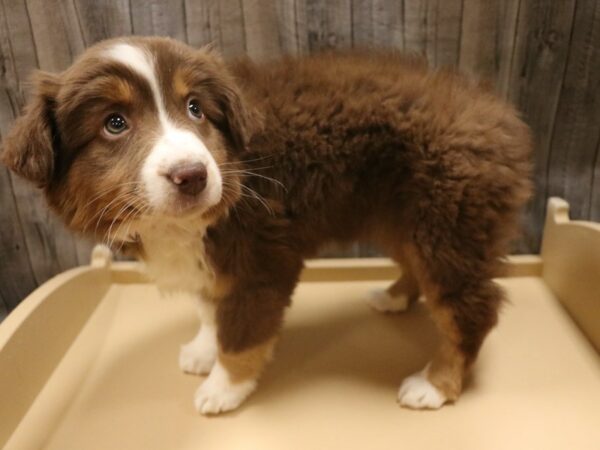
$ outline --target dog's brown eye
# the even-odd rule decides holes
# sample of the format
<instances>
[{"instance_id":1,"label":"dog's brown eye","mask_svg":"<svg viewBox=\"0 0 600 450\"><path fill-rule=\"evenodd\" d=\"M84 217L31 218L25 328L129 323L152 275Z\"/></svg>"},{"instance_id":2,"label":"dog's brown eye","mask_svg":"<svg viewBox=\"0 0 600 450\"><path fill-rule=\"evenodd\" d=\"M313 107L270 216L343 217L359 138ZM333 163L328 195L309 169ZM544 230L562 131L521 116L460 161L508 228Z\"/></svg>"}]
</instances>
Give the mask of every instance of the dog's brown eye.
<instances>
[{"instance_id":1,"label":"dog's brown eye","mask_svg":"<svg viewBox=\"0 0 600 450\"><path fill-rule=\"evenodd\" d=\"M200 104L198 100L194 98L193 98L188 101L188 110L189 114L192 119L203 119L204 115L200 106Z\"/></svg>"},{"instance_id":2,"label":"dog's brown eye","mask_svg":"<svg viewBox=\"0 0 600 450\"><path fill-rule=\"evenodd\" d=\"M105 120L105 128L108 133L117 135L121 133L127 129L127 123L125 119L122 115L118 114L112 114Z\"/></svg>"}]
</instances>

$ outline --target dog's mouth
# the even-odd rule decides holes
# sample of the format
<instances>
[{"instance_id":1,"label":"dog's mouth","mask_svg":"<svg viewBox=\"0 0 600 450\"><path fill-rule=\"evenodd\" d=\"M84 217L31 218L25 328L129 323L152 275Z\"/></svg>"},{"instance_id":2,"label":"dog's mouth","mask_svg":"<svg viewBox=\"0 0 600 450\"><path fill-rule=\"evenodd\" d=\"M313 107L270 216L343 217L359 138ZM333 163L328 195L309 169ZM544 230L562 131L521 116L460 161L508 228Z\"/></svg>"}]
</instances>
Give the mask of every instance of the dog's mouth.
<instances>
[{"instance_id":1,"label":"dog's mouth","mask_svg":"<svg viewBox=\"0 0 600 450\"><path fill-rule=\"evenodd\" d=\"M195 190L191 191L176 189L171 189L166 198L158 204L154 205L149 209L148 214L155 216L167 216L176 218L201 215L210 210L220 203L222 195L222 189L220 185L211 185L200 191Z\"/></svg>"}]
</instances>

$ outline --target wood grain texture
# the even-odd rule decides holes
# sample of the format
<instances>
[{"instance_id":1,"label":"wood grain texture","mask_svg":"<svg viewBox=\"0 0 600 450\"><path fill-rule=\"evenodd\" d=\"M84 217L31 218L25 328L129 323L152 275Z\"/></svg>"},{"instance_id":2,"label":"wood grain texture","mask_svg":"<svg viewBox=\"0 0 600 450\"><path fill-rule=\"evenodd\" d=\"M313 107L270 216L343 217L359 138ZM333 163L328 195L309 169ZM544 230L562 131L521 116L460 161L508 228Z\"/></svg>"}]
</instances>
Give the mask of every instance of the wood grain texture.
<instances>
[{"instance_id":1,"label":"wood grain texture","mask_svg":"<svg viewBox=\"0 0 600 450\"><path fill-rule=\"evenodd\" d=\"M305 55L308 51L308 40L305 3L299 0L278 0L276 4L277 17L278 21L279 39L281 49L284 54L293 55Z\"/></svg>"},{"instance_id":2,"label":"wood grain texture","mask_svg":"<svg viewBox=\"0 0 600 450\"><path fill-rule=\"evenodd\" d=\"M0 167L0 295L7 308L13 308L29 292L35 288L36 282L33 273L19 214L17 209L12 186L12 179L6 168ZM17 78L15 73L14 58L10 57L12 50L7 21L10 16L6 13L6 4L2 1L0 8L2 15L0 23L0 137L6 134L18 110L18 91Z\"/></svg>"},{"instance_id":3,"label":"wood grain texture","mask_svg":"<svg viewBox=\"0 0 600 450\"><path fill-rule=\"evenodd\" d=\"M425 55L432 66L456 66L459 60L461 25L461 15L463 7L463 0L426 0L410 1L406 0L404 4L404 24L405 32L404 36L405 50Z\"/></svg>"},{"instance_id":4,"label":"wood grain texture","mask_svg":"<svg viewBox=\"0 0 600 450\"><path fill-rule=\"evenodd\" d=\"M522 1L520 4L509 93L508 97L515 103L522 113L525 120L533 129L535 170L534 177L536 194L528 206L524 223L525 237L519 248L522 252L528 248L536 252L539 247L546 206L547 178L549 170L550 145L565 71L573 26L575 7L575 0L552 2L541 0Z\"/></svg>"},{"instance_id":5,"label":"wood grain texture","mask_svg":"<svg viewBox=\"0 0 600 450\"><path fill-rule=\"evenodd\" d=\"M460 40L460 49L458 66L462 71L470 73L486 81L499 92L506 95L510 73L516 28L519 0L463 0Z\"/></svg>"},{"instance_id":6,"label":"wood grain texture","mask_svg":"<svg viewBox=\"0 0 600 450\"><path fill-rule=\"evenodd\" d=\"M74 239L46 208L40 192L18 177L10 175L14 200L22 229L30 262L29 266L35 280L40 283L59 272L78 265ZM26 91L25 87L32 71L40 66L36 48L33 30L38 31L33 25L27 2L21 1L11 1L9 10L5 2L6 22L7 26L4 30L7 43L7 52L3 54L6 67L6 86L16 108L10 112L14 113L23 106ZM40 32L45 33L43 26Z\"/></svg>"},{"instance_id":7,"label":"wood grain texture","mask_svg":"<svg viewBox=\"0 0 600 450\"><path fill-rule=\"evenodd\" d=\"M219 49L225 57L236 57L246 54L246 49L244 19L241 0L222 0L218 2L219 40Z\"/></svg>"},{"instance_id":8,"label":"wood grain texture","mask_svg":"<svg viewBox=\"0 0 600 450\"><path fill-rule=\"evenodd\" d=\"M246 47L246 53L252 58L257 61L262 61L278 57L282 52L277 11L272 1L266 0L242 0L242 8Z\"/></svg>"},{"instance_id":9,"label":"wood grain texture","mask_svg":"<svg viewBox=\"0 0 600 450\"><path fill-rule=\"evenodd\" d=\"M267 60L284 54L301 55L332 48L385 46L423 54L434 67L450 65L489 81L489 86L515 103L534 131L536 194L523 217L527 236L517 245L520 252L538 251L547 195L563 195L571 202L573 218L600 220L600 101L597 92L600 81L600 6L593 0L243 0L0 0L0 136L5 134L26 100L30 72L36 68L57 72L68 66L85 48L104 38L134 34L171 36L197 47L211 44L227 58L248 55L257 60ZM70 236L44 206L39 193L1 167L0 182L0 316L3 303L9 310L40 281L75 264L88 262L91 243ZM329 256L367 256L376 252L371 246L355 245L345 249L328 245L323 254Z\"/></svg>"},{"instance_id":10,"label":"wood grain texture","mask_svg":"<svg viewBox=\"0 0 600 450\"><path fill-rule=\"evenodd\" d=\"M141 35L154 35L171 37L179 40L186 41L186 32L185 9L183 0L174 0L167 2L160 0L130 0L132 30L134 34Z\"/></svg>"},{"instance_id":11,"label":"wood grain texture","mask_svg":"<svg viewBox=\"0 0 600 450\"><path fill-rule=\"evenodd\" d=\"M38 62L38 68L53 72L59 72L67 68L73 61L76 56L83 52L85 45L80 28L77 13L73 3L59 0L27 0L26 4L29 15Z\"/></svg>"},{"instance_id":12,"label":"wood grain texture","mask_svg":"<svg viewBox=\"0 0 600 450\"><path fill-rule=\"evenodd\" d=\"M108 38L132 34L133 27L131 10L129 0L74 0L74 5L76 10L83 39L87 47L99 41Z\"/></svg>"},{"instance_id":13,"label":"wood grain texture","mask_svg":"<svg viewBox=\"0 0 600 450\"><path fill-rule=\"evenodd\" d=\"M404 17L404 1L392 0L373 0L371 9L373 28L371 45L389 47L404 50L404 35L403 31Z\"/></svg>"},{"instance_id":14,"label":"wood grain texture","mask_svg":"<svg viewBox=\"0 0 600 450\"><path fill-rule=\"evenodd\" d=\"M600 99L598 90L600 86L600 4L594 0L577 0L573 30L558 107L555 119L548 159L546 196L559 196L565 198L570 204L570 213L573 218L589 218L592 207L592 192L580 187L585 186L592 186L600 132Z\"/></svg>"},{"instance_id":15,"label":"wood grain texture","mask_svg":"<svg viewBox=\"0 0 600 450\"><path fill-rule=\"evenodd\" d=\"M200 2L196 0L185 0L185 13L187 35L186 40L191 45L199 48L205 45L212 44L216 47L220 47L220 38L219 33L220 31L218 18L219 12L218 0L209 0Z\"/></svg>"},{"instance_id":16,"label":"wood grain texture","mask_svg":"<svg viewBox=\"0 0 600 450\"><path fill-rule=\"evenodd\" d=\"M352 42L352 4L350 0L334 0L330 1L320 0L298 0L305 3L306 18L308 38L308 45L309 51L313 52L326 49L339 48L347 48L351 46Z\"/></svg>"}]
</instances>

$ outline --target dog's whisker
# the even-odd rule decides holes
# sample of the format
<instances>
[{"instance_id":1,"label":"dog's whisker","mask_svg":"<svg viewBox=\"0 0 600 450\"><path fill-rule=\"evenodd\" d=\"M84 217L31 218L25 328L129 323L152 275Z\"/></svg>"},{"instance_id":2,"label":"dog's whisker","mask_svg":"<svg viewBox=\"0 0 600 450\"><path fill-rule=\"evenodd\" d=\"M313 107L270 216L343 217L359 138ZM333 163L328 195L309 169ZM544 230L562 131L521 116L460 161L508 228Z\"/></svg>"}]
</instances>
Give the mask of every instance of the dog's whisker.
<instances>
[{"instance_id":1,"label":"dog's whisker","mask_svg":"<svg viewBox=\"0 0 600 450\"><path fill-rule=\"evenodd\" d=\"M275 184L279 185L283 190L287 192L287 189L284 184L280 181L270 177L247 170L236 170L234 171L222 171L222 173L226 175L229 174L241 174L249 176L253 176L259 178L272 182Z\"/></svg>"},{"instance_id":2,"label":"dog's whisker","mask_svg":"<svg viewBox=\"0 0 600 450\"><path fill-rule=\"evenodd\" d=\"M127 186L136 185L140 183L137 181L132 181L130 182L126 182L120 183L116 185L110 186L98 192L96 196L95 196L84 205L83 204L82 208L86 208L95 201L102 197L103 196L107 195L112 191L120 189L123 187Z\"/></svg>"},{"instance_id":3,"label":"dog's whisker","mask_svg":"<svg viewBox=\"0 0 600 450\"><path fill-rule=\"evenodd\" d=\"M265 156L257 158L250 159L237 161L231 161L217 164L218 167L227 166L225 165L242 164L247 164L247 163L260 161L273 158L276 155L265 155Z\"/></svg>"},{"instance_id":4,"label":"dog's whisker","mask_svg":"<svg viewBox=\"0 0 600 450\"><path fill-rule=\"evenodd\" d=\"M129 192L117 197L110 202L103 208L101 213L96 222L96 226L94 232L95 236L97 234L99 226L105 213L107 212L111 205L115 204L118 205L116 202L126 202L132 199L132 198L136 198L135 193ZM117 207L119 206L115 206L115 208Z\"/></svg>"},{"instance_id":5,"label":"dog's whisker","mask_svg":"<svg viewBox=\"0 0 600 450\"><path fill-rule=\"evenodd\" d=\"M265 209L269 212L270 215L274 215L273 211L264 198L254 190L245 185L241 184L240 183L240 187L243 189L247 189L245 190L249 193L248 197L256 199L259 203L263 205ZM243 192L242 195L244 195Z\"/></svg>"},{"instance_id":6,"label":"dog's whisker","mask_svg":"<svg viewBox=\"0 0 600 450\"><path fill-rule=\"evenodd\" d=\"M117 200L119 200L124 196L128 195L132 195L136 193L135 189L134 191L129 191L118 194L108 205L105 205L105 208L110 206L111 203ZM84 232L87 228L87 225L103 210L101 210L89 218L87 222L84 225ZM105 193L97 197L95 200L103 195L107 195L111 192L108 189ZM92 202L88 202L88 206L90 203Z\"/></svg>"}]
</instances>

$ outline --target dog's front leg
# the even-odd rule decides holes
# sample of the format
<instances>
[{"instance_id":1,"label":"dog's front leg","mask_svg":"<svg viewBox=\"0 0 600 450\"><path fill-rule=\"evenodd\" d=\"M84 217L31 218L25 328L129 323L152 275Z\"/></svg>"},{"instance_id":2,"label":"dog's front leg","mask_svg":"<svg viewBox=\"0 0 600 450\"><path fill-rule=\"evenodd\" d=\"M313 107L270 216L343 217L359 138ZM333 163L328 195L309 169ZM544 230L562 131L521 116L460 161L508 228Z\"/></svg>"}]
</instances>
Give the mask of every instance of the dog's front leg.
<instances>
[{"instance_id":1,"label":"dog's front leg","mask_svg":"<svg viewBox=\"0 0 600 450\"><path fill-rule=\"evenodd\" d=\"M196 336L189 342L181 347L179 358L179 365L182 371L189 373L200 375L205 375L209 373L214 366L217 356L218 348L216 326L216 302L204 298L200 298L198 305L201 324L200 329Z\"/></svg>"},{"instance_id":2,"label":"dog's front leg","mask_svg":"<svg viewBox=\"0 0 600 450\"><path fill-rule=\"evenodd\" d=\"M194 401L196 409L203 414L216 414L237 408L252 392L256 387L258 379L266 363L270 359L283 318L284 310L288 303L292 287L283 288L246 285L239 285L218 303L216 318L218 345L217 359L209 375L196 392Z\"/></svg>"}]
</instances>

